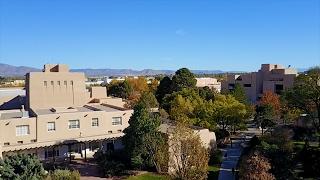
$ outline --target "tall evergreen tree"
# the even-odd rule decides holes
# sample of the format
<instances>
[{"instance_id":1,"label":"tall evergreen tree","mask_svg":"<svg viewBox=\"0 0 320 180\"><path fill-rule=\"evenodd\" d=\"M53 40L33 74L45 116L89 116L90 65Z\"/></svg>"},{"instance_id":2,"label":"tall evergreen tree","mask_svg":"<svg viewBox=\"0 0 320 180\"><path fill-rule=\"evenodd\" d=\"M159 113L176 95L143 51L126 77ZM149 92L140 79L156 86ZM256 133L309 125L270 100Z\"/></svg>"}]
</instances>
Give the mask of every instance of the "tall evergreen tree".
<instances>
[{"instance_id":1,"label":"tall evergreen tree","mask_svg":"<svg viewBox=\"0 0 320 180\"><path fill-rule=\"evenodd\" d=\"M196 80L194 75L189 69L185 68L181 68L175 72L175 74L172 79L172 87L173 91L179 91L183 89L184 88L195 88L196 86Z\"/></svg>"},{"instance_id":2,"label":"tall evergreen tree","mask_svg":"<svg viewBox=\"0 0 320 180\"><path fill-rule=\"evenodd\" d=\"M160 84L159 84L155 94L157 99L160 104L162 104L163 100L163 98L164 98L166 94L168 94L172 93L172 88L171 90L172 84L172 80L167 76L165 76L160 82Z\"/></svg>"},{"instance_id":3,"label":"tall evergreen tree","mask_svg":"<svg viewBox=\"0 0 320 180\"><path fill-rule=\"evenodd\" d=\"M230 93L231 95L235 97L235 99L241 103L246 104L248 104L248 101L246 96L245 91L241 84L237 83L236 83L234 88Z\"/></svg>"},{"instance_id":4,"label":"tall evergreen tree","mask_svg":"<svg viewBox=\"0 0 320 180\"><path fill-rule=\"evenodd\" d=\"M155 114L150 112L144 103L138 103L134 108L134 112L129 121L129 125L124 131L125 135L123 137L123 142L128 153L131 159L131 163L133 167L141 169L142 168L153 166L155 161L154 158L156 150L151 148L157 148L152 143L162 142L162 137L160 132L158 132L158 128L161 123L159 116Z\"/></svg>"}]
</instances>

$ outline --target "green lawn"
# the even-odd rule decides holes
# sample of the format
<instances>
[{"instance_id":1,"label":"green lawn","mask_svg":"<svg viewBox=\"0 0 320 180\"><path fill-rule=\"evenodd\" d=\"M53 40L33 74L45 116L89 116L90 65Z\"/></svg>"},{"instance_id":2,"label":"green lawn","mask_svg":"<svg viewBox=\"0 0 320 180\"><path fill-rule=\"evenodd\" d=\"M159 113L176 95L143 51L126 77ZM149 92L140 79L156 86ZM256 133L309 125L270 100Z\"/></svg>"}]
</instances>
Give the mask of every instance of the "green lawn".
<instances>
[{"instance_id":1,"label":"green lawn","mask_svg":"<svg viewBox=\"0 0 320 180\"><path fill-rule=\"evenodd\" d=\"M167 176L163 175L161 175L153 173L147 173L145 174L144 174L136 176L131 176L126 180L168 180L169 178Z\"/></svg>"},{"instance_id":2,"label":"green lawn","mask_svg":"<svg viewBox=\"0 0 320 180\"><path fill-rule=\"evenodd\" d=\"M219 175L220 165L210 165L208 171L208 179L213 180L217 180Z\"/></svg>"},{"instance_id":3,"label":"green lawn","mask_svg":"<svg viewBox=\"0 0 320 180\"><path fill-rule=\"evenodd\" d=\"M149 173L144 174L135 176L131 176L126 180L166 180L171 179L168 176L162 175L157 174L149 172L151 173ZM208 179L213 180L217 180L219 175L220 165L210 165L208 169Z\"/></svg>"}]
</instances>

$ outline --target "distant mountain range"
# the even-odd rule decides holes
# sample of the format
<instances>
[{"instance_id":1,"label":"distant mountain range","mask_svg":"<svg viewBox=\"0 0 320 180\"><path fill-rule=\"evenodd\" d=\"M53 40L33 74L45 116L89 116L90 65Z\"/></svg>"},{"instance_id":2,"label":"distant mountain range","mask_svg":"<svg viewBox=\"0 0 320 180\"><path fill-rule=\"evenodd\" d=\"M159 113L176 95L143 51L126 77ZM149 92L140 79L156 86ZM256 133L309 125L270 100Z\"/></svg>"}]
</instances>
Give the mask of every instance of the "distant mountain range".
<instances>
[{"instance_id":1,"label":"distant mountain range","mask_svg":"<svg viewBox=\"0 0 320 180\"><path fill-rule=\"evenodd\" d=\"M0 63L0 76L23 76L27 73L29 72L40 71L40 69L32 68L33 67L19 66L14 66L6 64Z\"/></svg>"},{"instance_id":2,"label":"distant mountain range","mask_svg":"<svg viewBox=\"0 0 320 180\"><path fill-rule=\"evenodd\" d=\"M170 74L174 74L175 71L171 70L160 70L146 69L142 70L122 69L91 69L87 68L89 69L71 69L72 72L83 72L88 76L131 76L150 75L165 74L169 75ZM40 69L23 66L14 66L6 64L0 63L0 76L24 76L26 73L31 72L39 72L42 70ZM215 74L224 73L224 71L218 70L192 70L193 73L198 74Z\"/></svg>"},{"instance_id":3,"label":"distant mountain range","mask_svg":"<svg viewBox=\"0 0 320 180\"><path fill-rule=\"evenodd\" d=\"M168 74L166 75L174 74L175 71L171 70L160 70L146 69L142 70L122 69L91 69L87 68L89 69L71 69L72 72L83 72L88 76L134 76L147 75ZM24 76L26 73L31 72L39 72L42 70L40 69L23 66L14 66L6 64L0 63L0 76ZM211 74L228 73L226 72L233 73L244 73L244 71L232 71L212 70L192 70L193 73L198 74ZM303 72L307 69L298 69L299 72Z\"/></svg>"}]
</instances>

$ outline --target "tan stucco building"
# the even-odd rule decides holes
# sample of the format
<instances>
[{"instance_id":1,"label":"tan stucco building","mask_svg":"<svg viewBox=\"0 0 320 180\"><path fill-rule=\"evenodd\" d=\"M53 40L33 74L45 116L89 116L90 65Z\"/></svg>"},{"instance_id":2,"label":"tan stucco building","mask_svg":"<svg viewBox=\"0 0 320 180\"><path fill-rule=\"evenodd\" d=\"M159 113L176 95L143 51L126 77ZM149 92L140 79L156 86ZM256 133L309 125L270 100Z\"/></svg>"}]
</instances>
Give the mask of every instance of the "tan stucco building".
<instances>
[{"instance_id":1,"label":"tan stucco building","mask_svg":"<svg viewBox=\"0 0 320 180\"><path fill-rule=\"evenodd\" d=\"M69 72L68 65L57 64L59 65L45 65L43 72L31 72L26 75L26 109L23 105L20 109L0 110L0 157L8 155L12 153L21 152L35 154L42 160L49 159L68 158L66 157L77 156L85 157L92 154L98 149L104 150L122 148L121 140L118 138L123 136L123 130L129 125L128 122L133 110L123 108L123 99L107 97L106 87L93 87L86 90L85 83L85 77L84 73Z\"/></svg>"},{"instance_id":2,"label":"tan stucco building","mask_svg":"<svg viewBox=\"0 0 320 180\"><path fill-rule=\"evenodd\" d=\"M233 89L237 83L243 86L248 99L252 103L254 103L261 98L263 93L267 91L271 91L275 93L280 93L284 90L288 88L292 87L295 78L298 74L296 70L292 68L284 68L283 66L276 64L261 64L261 68L258 72L254 72L245 74L237 75L231 74L233 75L228 75L226 80L222 82L222 91L229 91Z\"/></svg>"},{"instance_id":3,"label":"tan stucco building","mask_svg":"<svg viewBox=\"0 0 320 180\"><path fill-rule=\"evenodd\" d=\"M199 78L194 78L197 80L196 85L196 87L204 87L206 86L212 89L214 89L218 92L222 91L221 90L221 82L220 82L215 78L206 77L203 77Z\"/></svg>"}]
</instances>

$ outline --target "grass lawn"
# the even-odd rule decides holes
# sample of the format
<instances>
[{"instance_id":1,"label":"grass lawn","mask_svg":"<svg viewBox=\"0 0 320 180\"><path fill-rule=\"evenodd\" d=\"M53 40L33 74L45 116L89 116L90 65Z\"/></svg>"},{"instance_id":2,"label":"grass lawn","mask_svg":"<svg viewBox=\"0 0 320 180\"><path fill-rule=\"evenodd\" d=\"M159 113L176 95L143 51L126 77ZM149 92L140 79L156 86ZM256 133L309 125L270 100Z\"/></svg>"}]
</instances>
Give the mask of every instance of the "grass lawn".
<instances>
[{"instance_id":1,"label":"grass lawn","mask_svg":"<svg viewBox=\"0 0 320 180\"><path fill-rule=\"evenodd\" d=\"M211 165L209 166L208 175L208 179L213 180L217 180L219 175L220 165Z\"/></svg>"},{"instance_id":2,"label":"grass lawn","mask_svg":"<svg viewBox=\"0 0 320 180\"><path fill-rule=\"evenodd\" d=\"M167 180L170 178L164 175L161 175L153 173L147 173L145 174L144 174L136 176L131 176L126 180Z\"/></svg>"}]
</instances>

